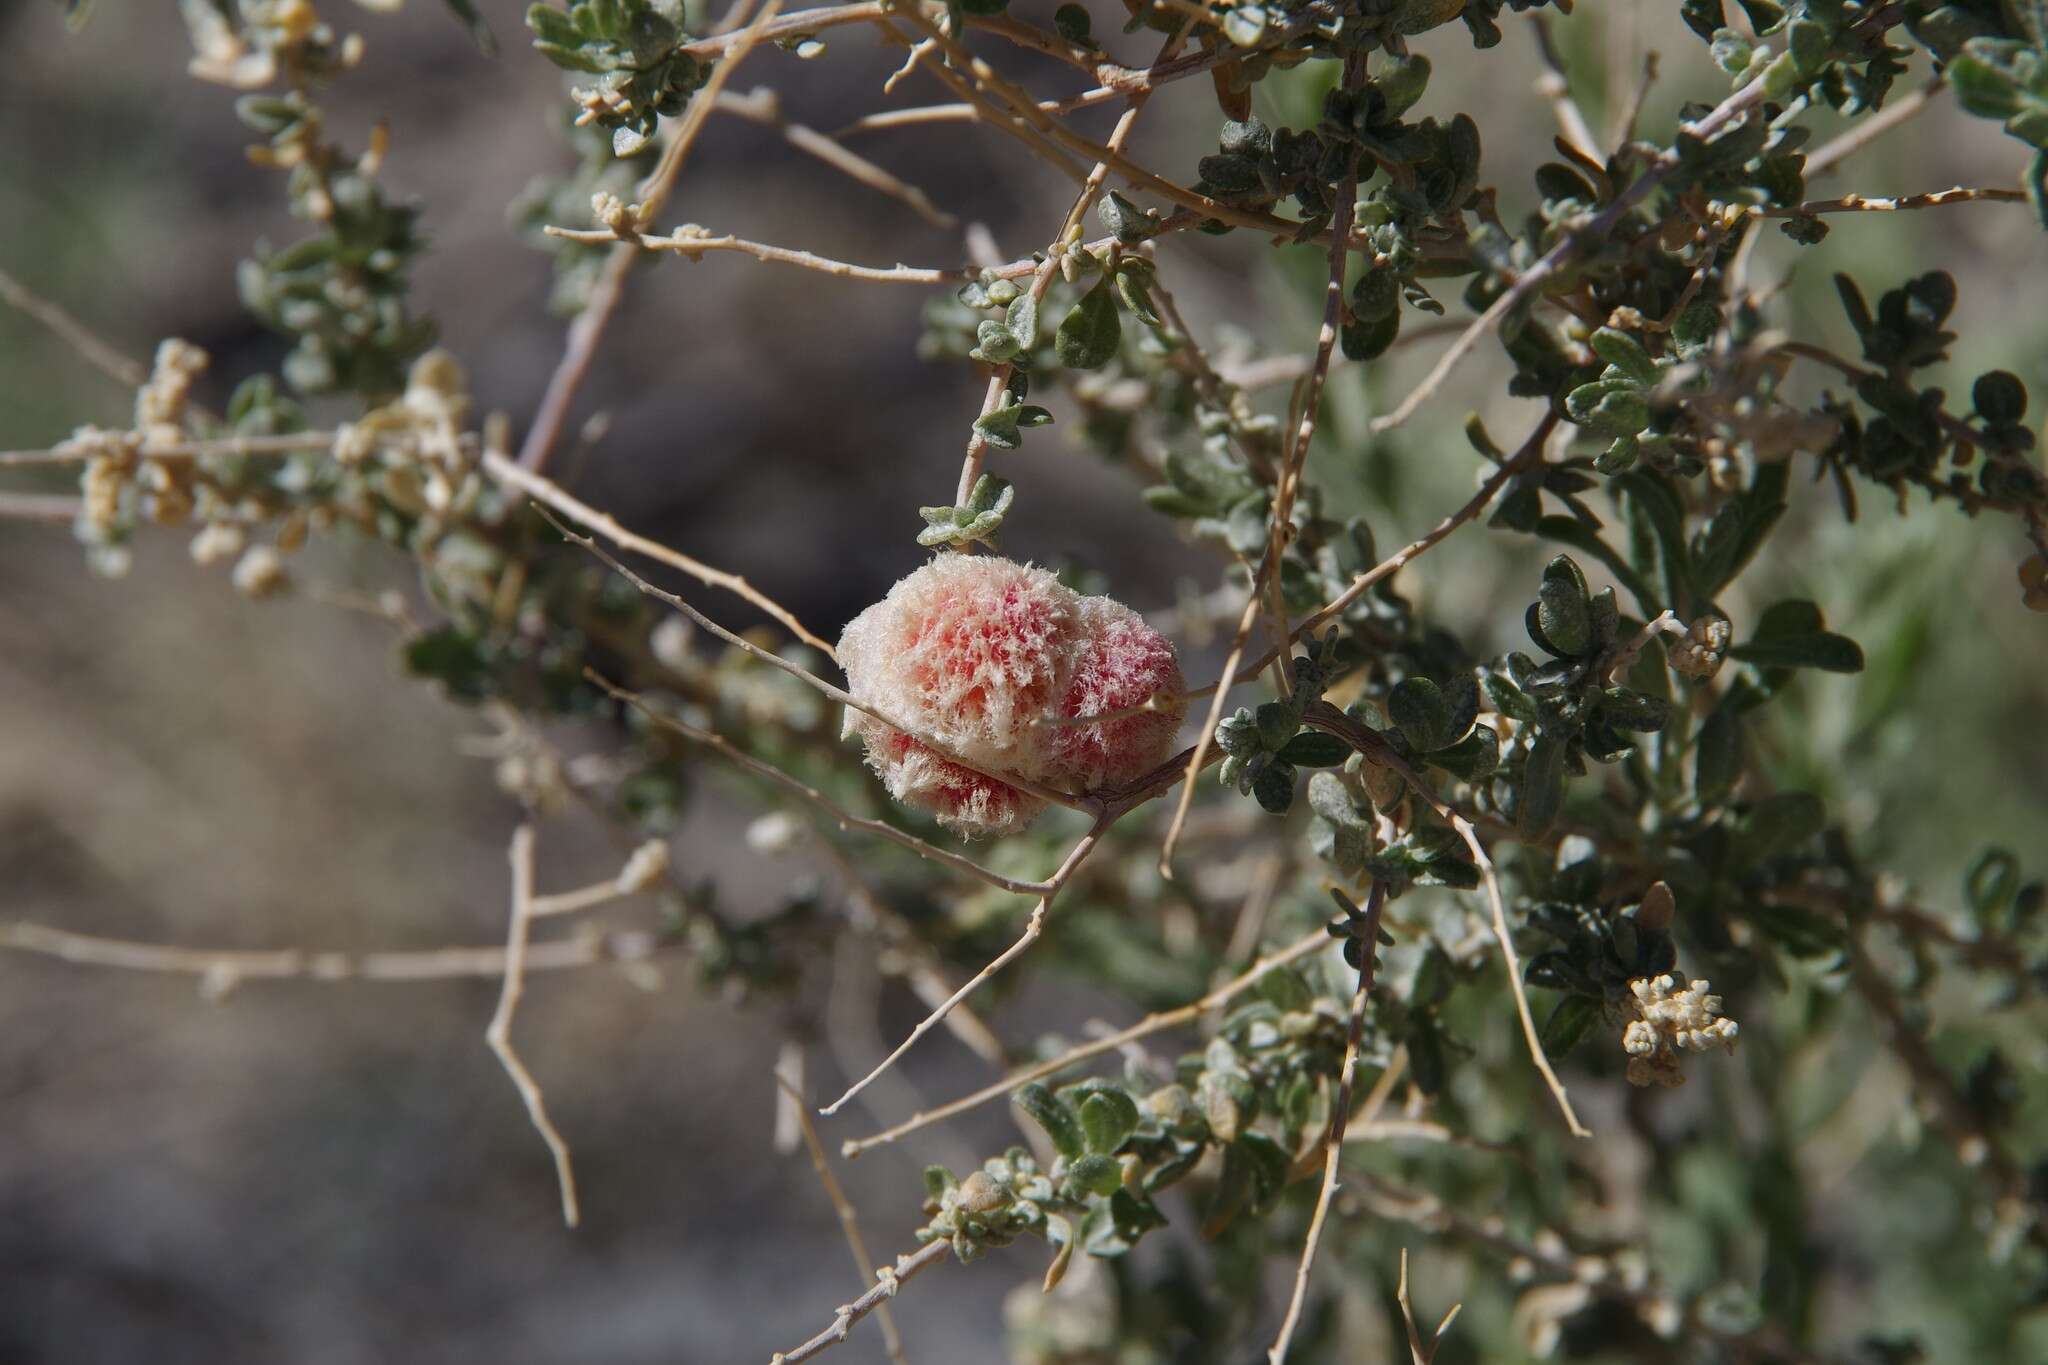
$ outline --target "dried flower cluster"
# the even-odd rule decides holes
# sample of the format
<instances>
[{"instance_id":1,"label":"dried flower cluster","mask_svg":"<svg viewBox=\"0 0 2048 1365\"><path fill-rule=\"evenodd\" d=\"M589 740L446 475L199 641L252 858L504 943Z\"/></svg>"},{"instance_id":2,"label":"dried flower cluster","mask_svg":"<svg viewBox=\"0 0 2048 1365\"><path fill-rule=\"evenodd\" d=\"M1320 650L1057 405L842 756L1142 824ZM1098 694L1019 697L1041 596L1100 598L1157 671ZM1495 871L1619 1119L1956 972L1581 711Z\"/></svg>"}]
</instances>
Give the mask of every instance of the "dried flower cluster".
<instances>
[{"instance_id":1,"label":"dried flower cluster","mask_svg":"<svg viewBox=\"0 0 2048 1365\"><path fill-rule=\"evenodd\" d=\"M871 764L895 799L935 814L948 827L969 835L999 834L1025 825L1043 809L1044 800L988 774L1001 772L1076 793L1135 779L1164 759L1185 713L1184 683L1172 645L1129 609L1109 598L1077 595L1044 569L986 555L943 554L909 575L848 625L838 648L854 696L916 728L915 737L867 715L849 711L845 732L862 737Z\"/></svg>"},{"instance_id":2,"label":"dried flower cluster","mask_svg":"<svg viewBox=\"0 0 2048 1365\"><path fill-rule=\"evenodd\" d=\"M1704 1051L1719 1044L1732 1052L1739 1028L1733 1020L1721 1016L1722 1000L1709 992L1708 980L1695 980L1681 988L1676 978L1668 974L1631 981L1630 988L1640 1017L1628 1024L1623 1035L1623 1047L1630 1055L1626 1078L1632 1085L1675 1087L1685 1081L1677 1051Z\"/></svg>"}]
</instances>

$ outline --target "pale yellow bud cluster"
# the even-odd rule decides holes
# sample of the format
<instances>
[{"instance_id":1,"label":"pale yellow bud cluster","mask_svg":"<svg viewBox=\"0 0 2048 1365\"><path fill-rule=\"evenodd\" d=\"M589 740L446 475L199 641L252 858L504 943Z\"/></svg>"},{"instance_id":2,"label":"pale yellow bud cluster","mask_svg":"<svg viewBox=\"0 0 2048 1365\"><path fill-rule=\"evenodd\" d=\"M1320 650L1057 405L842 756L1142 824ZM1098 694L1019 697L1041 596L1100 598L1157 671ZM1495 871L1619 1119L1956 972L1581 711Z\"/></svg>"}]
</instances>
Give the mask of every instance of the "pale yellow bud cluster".
<instances>
[{"instance_id":1,"label":"pale yellow bud cluster","mask_svg":"<svg viewBox=\"0 0 2048 1365\"><path fill-rule=\"evenodd\" d=\"M1732 1051L1739 1029L1733 1020L1720 1016L1722 1000L1709 992L1709 982L1701 978L1681 987L1677 979L1669 974L1632 981L1630 987L1639 1017L1628 1024L1622 1037L1623 1047L1630 1055L1626 1078L1636 1086L1677 1086L1685 1080L1677 1053L1681 1051L1704 1051L1718 1044Z\"/></svg>"},{"instance_id":2,"label":"pale yellow bud cluster","mask_svg":"<svg viewBox=\"0 0 2048 1365\"><path fill-rule=\"evenodd\" d=\"M1682 676L1696 680L1706 680L1714 676L1725 661L1732 638L1732 628L1727 618L1705 614L1693 621L1681 639L1670 646L1668 653L1672 668Z\"/></svg>"}]
</instances>

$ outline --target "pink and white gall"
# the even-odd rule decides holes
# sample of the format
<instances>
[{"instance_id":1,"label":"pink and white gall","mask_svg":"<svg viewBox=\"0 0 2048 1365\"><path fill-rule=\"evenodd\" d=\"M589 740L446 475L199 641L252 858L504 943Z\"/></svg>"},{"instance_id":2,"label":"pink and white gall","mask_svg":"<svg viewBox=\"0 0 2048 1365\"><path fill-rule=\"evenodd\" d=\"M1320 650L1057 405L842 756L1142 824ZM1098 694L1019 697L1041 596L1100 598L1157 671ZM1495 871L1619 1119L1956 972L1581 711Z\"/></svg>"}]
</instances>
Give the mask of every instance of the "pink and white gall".
<instances>
[{"instance_id":1,"label":"pink and white gall","mask_svg":"<svg viewBox=\"0 0 2048 1365\"><path fill-rule=\"evenodd\" d=\"M1044 801L984 773L1011 774L1076 793L1134 780L1166 759L1185 713L1184 683L1172 645L1128 608L1108 598L1078 596L1045 570L990 556L947 553L908 575L848 625L839 643L839 660L854 696L903 722L974 769L944 757L930 745L849 708L845 732L862 737L869 762L896 800L934 814L943 825L969 836L1003 833L1024 826L1042 810ZM1142 706L1156 697L1155 709L1093 721L1087 719Z\"/></svg>"}]
</instances>

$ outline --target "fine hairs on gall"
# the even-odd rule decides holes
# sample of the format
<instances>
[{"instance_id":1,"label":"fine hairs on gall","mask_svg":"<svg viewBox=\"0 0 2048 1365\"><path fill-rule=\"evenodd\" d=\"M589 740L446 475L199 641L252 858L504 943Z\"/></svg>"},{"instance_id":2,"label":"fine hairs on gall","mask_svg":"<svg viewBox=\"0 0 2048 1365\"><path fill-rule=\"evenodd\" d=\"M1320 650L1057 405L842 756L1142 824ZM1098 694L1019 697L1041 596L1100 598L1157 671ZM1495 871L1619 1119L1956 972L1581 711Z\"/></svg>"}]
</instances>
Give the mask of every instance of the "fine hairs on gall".
<instances>
[{"instance_id":1,"label":"fine hairs on gall","mask_svg":"<svg viewBox=\"0 0 2048 1365\"><path fill-rule=\"evenodd\" d=\"M852 695L916 729L916 738L850 708L845 731L863 739L869 762L895 799L931 813L945 826L968 836L998 834L1022 827L1043 810L1044 800L985 774L1007 773L1076 793L1133 780L1165 760L1185 713L1184 683L1172 645L1128 608L1108 598L1079 596L1043 569L992 556L946 553L909 574L847 626L837 649ZM974 767L946 758L924 738Z\"/></svg>"}]
</instances>

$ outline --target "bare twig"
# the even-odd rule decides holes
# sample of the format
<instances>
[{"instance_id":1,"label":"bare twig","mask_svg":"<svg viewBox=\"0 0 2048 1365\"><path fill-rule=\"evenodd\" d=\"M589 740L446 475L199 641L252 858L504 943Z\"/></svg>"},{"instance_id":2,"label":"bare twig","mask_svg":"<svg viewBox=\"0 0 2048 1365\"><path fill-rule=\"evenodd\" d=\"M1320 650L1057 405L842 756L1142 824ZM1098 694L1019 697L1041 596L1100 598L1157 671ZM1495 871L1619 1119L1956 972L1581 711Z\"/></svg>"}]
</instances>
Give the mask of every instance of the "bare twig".
<instances>
[{"instance_id":1,"label":"bare twig","mask_svg":"<svg viewBox=\"0 0 2048 1365\"><path fill-rule=\"evenodd\" d=\"M1350 1096L1353 1072L1361 1046L1365 1006L1376 976L1381 920L1386 897L1385 883L1373 880L1356 941L1361 945L1356 987L1350 1005L1347 1041L1324 1139L1325 1157L1323 1177L1296 1273L1292 1295L1276 1340L1268 1353L1268 1365L1282 1365L1306 1300L1309 1277L1329 1208L1338 1184L1338 1170L1351 1109ZM1348 911L1356 908L1347 901L1343 902Z\"/></svg>"},{"instance_id":2,"label":"bare twig","mask_svg":"<svg viewBox=\"0 0 2048 1365\"><path fill-rule=\"evenodd\" d=\"M795 266L831 276L862 281L927 286L964 282L976 278L977 272L959 268L931 268L906 266L874 267L840 261L813 253L726 235L715 235L696 225L686 223L669 235L634 233L626 237L607 229L571 229L548 225L544 230L547 235L565 240L593 244L617 241L651 252L672 252L694 261L707 252L736 252L764 262Z\"/></svg>"},{"instance_id":3,"label":"bare twig","mask_svg":"<svg viewBox=\"0 0 2048 1365\"><path fill-rule=\"evenodd\" d=\"M843 1143L841 1151L848 1159L1001 1097L1030 1082L1040 1080L1164 1030L1186 1026L1252 988L1267 971L1296 962L1330 945L1329 936L1320 928L1281 950L1262 959L1235 979L1186 1005L1155 1013L1122 1030L1075 1047L1058 1056L1020 1069L1001 1080L868 1137Z\"/></svg>"},{"instance_id":4,"label":"bare twig","mask_svg":"<svg viewBox=\"0 0 2048 1365\"><path fill-rule=\"evenodd\" d=\"M172 462L212 456L236 457L273 455L332 448L336 433L329 430L269 436L244 436L152 447L142 454L150 461ZM41 450L0 451L0 467L15 465L52 465L84 462L95 454L90 445L68 443Z\"/></svg>"},{"instance_id":5,"label":"bare twig","mask_svg":"<svg viewBox=\"0 0 2048 1365\"><path fill-rule=\"evenodd\" d=\"M849 150L832 137L804 125L789 121L782 113L776 92L763 86L743 96L724 91L718 96L715 107L721 112L734 114L777 130L790 145L826 163L861 184L900 201L930 225L942 228L954 227L958 219L938 208L924 191Z\"/></svg>"},{"instance_id":6,"label":"bare twig","mask_svg":"<svg viewBox=\"0 0 2048 1365\"><path fill-rule=\"evenodd\" d=\"M1571 91L1569 75L1557 50L1547 21L1542 14L1532 12L1530 18L1545 71L1537 80L1536 88L1551 104L1563 135L1579 152L1596 161L1600 159L1601 147Z\"/></svg>"},{"instance_id":7,"label":"bare twig","mask_svg":"<svg viewBox=\"0 0 2048 1365\"><path fill-rule=\"evenodd\" d=\"M1034 274L1029 291L1034 306L1042 302L1059 271L1060 252L1077 233L1086 214L1098 195L1110 168L1107 160L1098 160L1088 173L1075 200L1050 243L1045 259ZM973 424L957 484L956 503L966 505L981 474L989 442L978 420ZM1120 153L1149 97L1149 91L1131 93L1106 145L1111 153ZM998 409L1015 367L1006 363L993 367L979 416L983 419ZM1161 59L1170 58L1182 43L1190 26L1184 25L1163 45Z\"/></svg>"},{"instance_id":8,"label":"bare twig","mask_svg":"<svg viewBox=\"0 0 2048 1365\"><path fill-rule=\"evenodd\" d=\"M83 500L75 495L8 491L0 489L0 520L23 521L50 524L70 524L77 520L83 509Z\"/></svg>"},{"instance_id":9,"label":"bare twig","mask_svg":"<svg viewBox=\"0 0 2048 1365\"><path fill-rule=\"evenodd\" d=\"M1409 762L1393 749L1379 734L1328 703L1318 700L1305 708L1304 722L1343 740L1372 763L1392 770L1461 837L1478 868L1491 910L1494 933L1505 964L1509 986L1531 1058L1574 1136L1590 1137L1592 1133L1581 1124L1543 1049L1524 988L1518 953L1514 947L1496 871L1470 820L1436 794Z\"/></svg>"},{"instance_id":10,"label":"bare twig","mask_svg":"<svg viewBox=\"0 0 2048 1365\"><path fill-rule=\"evenodd\" d=\"M1409 1293L1408 1252L1404 1246L1399 1253L1399 1270L1396 1299L1403 1321L1411 1353L1411 1365L1432 1365L1445 1333L1462 1310L1462 1303L1454 1303L1439 1323L1426 1347L1423 1341L1413 1314Z\"/></svg>"},{"instance_id":11,"label":"bare twig","mask_svg":"<svg viewBox=\"0 0 2048 1365\"><path fill-rule=\"evenodd\" d=\"M598 545L593 538L572 532L544 508L540 514L568 540L581 546L646 595L669 605L727 643L806 683L830 700L849 707L923 743L940 756L980 774L1055 804L1092 812L1098 807L1092 798L1077 797L1018 774L989 771L960 756L948 746L798 665L745 639L707 617L683 599L648 582Z\"/></svg>"},{"instance_id":12,"label":"bare twig","mask_svg":"<svg viewBox=\"0 0 2048 1365\"><path fill-rule=\"evenodd\" d=\"M503 977L508 955L503 945L353 953L299 948L267 950L180 947L80 934L33 923L0 923L0 949L49 957L83 966L197 977L207 998L217 1000L246 980L294 980L318 983L365 982L391 983ZM529 972L646 961L657 949L653 939L642 932L608 934L588 933L527 946L525 968Z\"/></svg>"},{"instance_id":13,"label":"bare twig","mask_svg":"<svg viewBox=\"0 0 2048 1365\"><path fill-rule=\"evenodd\" d=\"M512 895L502 988L497 1006L484 1037L518 1091L533 1125L552 1154L558 1181L564 1223L573 1228L579 1224L580 1214L569 1148L547 1113L542 1091L512 1045L510 1030L522 993L533 897L533 826L522 822L513 833L509 853L512 870Z\"/></svg>"},{"instance_id":14,"label":"bare twig","mask_svg":"<svg viewBox=\"0 0 2048 1365\"><path fill-rule=\"evenodd\" d=\"M108 343L58 305L42 298L9 273L0 270L0 299L40 324L68 345L88 363L119 384L131 389L141 387L148 379L148 369Z\"/></svg>"},{"instance_id":15,"label":"bare twig","mask_svg":"<svg viewBox=\"0 0 2048 1365\"><path fill-rule=\"evenodd\" d=\"M604 333L623 296L626 278L638 257L637 249L623 244L613 250L584 308L571 324L563 357L551 376L519 454L518 465L536 473L544 467L569 416L569 412L593 362ZM659 164L637 193L647 219L657 216L669 196L689 150L730 75L756 44L773 33L771 24L782 0L769 0L755 20L739 33L721 40L726 59L718 63L703 86L694 95L674 138L665 149Z\"/></svg>"},{"instance_id":16,"label":"bare twig","mask_svg":"<svg viewBox=\"0 0 2048 1365\"><path fill-rule=\"evenodd\" d=\"M744 577L720 570L625 528L613 516L588 505L545 477L517 463L501 453L486 448L481 457L482 468L501 483L514 487L532 498L596 531L625 551L641 555L677 569L706 584L731 592L783 624L793 635L835 660L837 654L830 644L806 628L792 613L751 585Z\"/></svg>"},{"instance_id":17,"label":"bare twig","mask_svg":"<svg viewBox=\"0 0 2048 1365\"><path fill-rule=\"evenodd\" d=\"M1947 81L1938 75L1925 86L1889 103L1886 108L1867 118L1859 120L1851 128L1814 151L1806 160L1803 172L1805 179L1810 181L1833 171L1841 162L1926 109L1932 100L1947 88Z\"/></svg>"},{"instance_id":18,"label":"bare twig","mask_svg":"<svg viewBox=\"0 0 2048 1365\"><path fill-rule=\"evenodd\" d=\"M1022 954L1038 939L1055 897L1098 844L1114 817L1106 814L1075 844L1050 880L1049 887L1031 910L1025 929L1015 941L924 1018L894 1050L829 1106L819 1111L828 1117L837 1111L908 1051L922 1036L945 1019L951 1010Z\"/></svg>"},{"instance_id":19,"label":"bare twig","mask_svg":"<svg viewBox=\"0 0 2048 1365\"><path fill-rule=\"evenodd\" d=\"M833 1324L790 1352L778 1352L770 1358L769 1365L796 1365L847 1339L852 1326L894 1297L900 1286L943 1259L950 1250L950 1242L940 1238L914 1253L899 1257L893 1266L878 1273L879 1282L854 1301L837 1309Z\"/></svg>"},{"instance_id":20,"label":"bare twig","mask_svg":"<svg viewBox=\"0 0 2048 1365\"><path fill-rule=\"evenodd\" d=\"M840 1222L847 1244L864 1282L877 1281L875 1264L859 1228L857 1213L833 1173L800 1089L788 1076L778 1070L775 1080L791 1101L789 1110L794 1116L815 1172ZM901 1337L889 1305L883 1301L876 1309L888 1355L895 1365L907 1365Z\"/></svg>"},{"instance_id":21,"label":"bare twig","mask_svg":"<svg viewBox=\"0 0 2048 1365\"><path fill-rule=\"evenodd\" d=\"M1372 430L1377 433L1402 425L1432 397L1458 363L1519 304L1587 247L1601 240L1679 166L1682 158L1675 146L1662 154L1639 178L1582 227L1572 231L1520 276L1467 328L1394 411L1372 420ZM1766 98L1765 80L1761 75L1744 85L1702 118L1681 126L1683 137L1707 143L1754 111ZM1892 6L1873 15L1868 27L1879 32L1903 20L1903 11Z\"/></svg>"},{"instance_id":22,"label":"bare twig","mask_svg":"<svg viewBox=\"0 0 2048 1365\"><path fill-rule=\"evenodd\" d=\"M1277 484L1267 545L1242 613L1221 676L1232 680L1263 601L1263 589L1278 587L1283 553L1293 532L1291 513L1306 457L1316 429L1318 408L1345 315L1344 288L1357 186L1357 159L1354 151L1337 192L1335 219L1332 228L1324 306L1313 365L1306 380L1300 420ZM1222 715L1229 685L1218 684L1190 761L1175 815L1164 838L1159 863L1160 876L1170 880L1172 856L1192 803L1196 776L1203 765ZM1355 56L1347 60L1344 79L1346 89L1355 89L1363 78L1364 58ZM1285 638L1268 660L1285 651ZM1284 616L1274 623L1284 632Z\"/></svg>"},{"instance_id":23,"label":"bare twig","mask_svg":"<svg viewBox=\"0 0 2048 1365\"><path fill-rule=\"evenodd\" d=\"M749 773L769 781L820 808L842 832L856 830L889 840L925 859L972 876L1002 890L1022 895L1045 895L1057 888L1050 882L1024 882L991 871L958 854L936 846L878 820L858 816L841 810L822 792L734 746L722 736L650 707L643 696L614 684L592 671L585 676L611 697L634 708L657 725L711 749Z\"/></svg>"}]
</instances>

